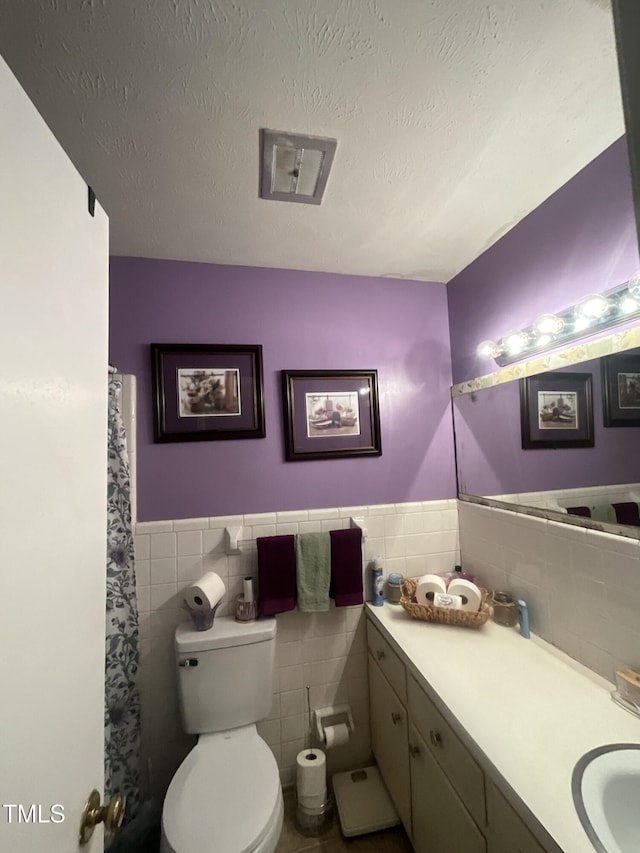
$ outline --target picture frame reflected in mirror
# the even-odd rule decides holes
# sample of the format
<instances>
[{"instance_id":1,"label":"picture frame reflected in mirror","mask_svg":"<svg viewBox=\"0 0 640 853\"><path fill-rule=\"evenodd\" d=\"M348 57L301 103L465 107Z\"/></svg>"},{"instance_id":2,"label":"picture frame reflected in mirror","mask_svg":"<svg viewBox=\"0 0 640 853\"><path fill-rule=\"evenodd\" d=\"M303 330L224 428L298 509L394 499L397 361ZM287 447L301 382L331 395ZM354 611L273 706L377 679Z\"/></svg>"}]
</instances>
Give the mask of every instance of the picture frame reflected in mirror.
<instances>
[{"instance_id":1,"label":"picture frame reflected in mirror","mask_svg":"<svg viewBox=\"0 0 640 853\"><path fill-rule=\"evenodd\" d=\"M525 378L520 380L521 427L522 449L586 448L594 446L592 390L592 375L587 373L552 372Z\"/></svg>"},{"instance_id":2,"label":"picture frame reflected in mirror","mask_svg":"<svg viewBox=\"0 0 640 853\"><path fill-rule=\"evenodd\" d=\"M640 350L634 350L619 354L608 356L601 360L602 378L603 412L604 427L635 427L640 426Z\"/></svg>"}]
</instances>

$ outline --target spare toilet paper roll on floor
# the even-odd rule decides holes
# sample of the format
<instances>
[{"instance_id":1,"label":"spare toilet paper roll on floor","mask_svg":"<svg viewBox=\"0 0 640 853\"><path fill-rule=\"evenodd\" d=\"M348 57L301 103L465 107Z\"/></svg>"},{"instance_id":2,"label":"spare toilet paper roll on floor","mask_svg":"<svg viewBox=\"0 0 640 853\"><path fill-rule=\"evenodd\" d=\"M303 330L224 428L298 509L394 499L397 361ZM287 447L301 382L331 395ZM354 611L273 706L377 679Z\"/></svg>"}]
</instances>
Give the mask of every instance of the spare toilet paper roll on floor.
<instances>
[{"instance_id":1,"label":"spare toilet paper roll on floor","mask_svg":"<svg viewBox=\"0 0 640 853\"><path fill-rule=\"evenodd\" d=\"M416 603L423 604L432 604L435 593L447 593L447 586L445 580L440 576L433 574L426 574L418 579L415 593Z\"/></svg>"},{"instance_id":2,"label":"spare toilet paper roll on floor","mask_svg":"<svg viewBox=\"0 0 640 853\"><path fill-rule=\"evenodd\" d=\"M339 746L348 743L350 737L348 725L344 723L340 723L332 726L327 726L323 728L324 736L324 741L327 749Z\"/></svg>"},{"instance_id":3,"label":"spare toilet paper roll on floor","mask_svg":"<svg viewBox=\"0 0 640 853\"><path fill-rule=\"evenodd\" d=\"M188 587L185 591L185 600L189 608L193 610L209 610L214 608L219 602L227 590L220 576L213 572L207 572L200 580Z\"/></svg>"},{"instance_id":4,"label":"spare toilet paper roll on floor","mask_svg":"<svg viewBox=\"0 0 640 853\"><path fill-rule=\"evenodd\" d=\"M321 749L305 749L298 753L296 761L297 765L296 792L299 804L307 808L319 808L327 801L326 770L326 756Z\"/></svg>"},{"instance_id":5,"label":"spare toilet paper roll on floor","mask_svg":"<svg viewBox=\"0 0 640 853\"><path fill-rule=\"evenodd\" d=\"M451 595L461 596L463 600L461 607L462 610L467 611L477 612L481 606L482 596L480 589L473 583L464 579L455 579L450 582L447 592Z\"/></svg>"}]
</instances>

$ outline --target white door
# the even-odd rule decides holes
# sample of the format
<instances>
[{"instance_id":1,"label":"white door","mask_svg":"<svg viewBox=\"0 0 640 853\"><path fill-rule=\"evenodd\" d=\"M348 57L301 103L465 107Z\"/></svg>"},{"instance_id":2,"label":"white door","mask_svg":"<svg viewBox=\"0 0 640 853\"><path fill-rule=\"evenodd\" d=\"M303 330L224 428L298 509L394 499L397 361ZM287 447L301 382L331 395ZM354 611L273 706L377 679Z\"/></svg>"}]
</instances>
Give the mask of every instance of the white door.
<instances>
[{"instance_id":1,"label":"white door","mask_svg":"<svg viewBox=\"0 0 640 853\"><path fill-rule=\"evenodd\" d=\"M97 205L94 218L88 212L87 187L7 67L0 58L0 850L15 853L68 853L77 849L80 813L92 787L102 792L104 657L108 246L108 218ZM101 851L103 841L101 829L83 850Z\"/></svg>"}]
</instances>

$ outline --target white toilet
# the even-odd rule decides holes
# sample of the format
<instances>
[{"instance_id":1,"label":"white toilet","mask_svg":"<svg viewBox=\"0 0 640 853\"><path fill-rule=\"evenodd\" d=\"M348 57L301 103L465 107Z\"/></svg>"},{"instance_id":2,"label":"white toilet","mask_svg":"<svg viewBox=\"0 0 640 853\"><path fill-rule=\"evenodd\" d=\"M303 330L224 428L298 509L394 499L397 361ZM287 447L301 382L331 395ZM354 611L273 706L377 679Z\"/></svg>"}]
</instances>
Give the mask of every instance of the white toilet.
<instances>
[{"instance_id":1,"label":"white toilet","mask_svg":"<svg viewBox=\"0 0 640 853\"><path fill-rule=\"evenodd\" d=\"M185 732L200 734L196 745L187 756L171 781L163 806L161 853L273 853L278 843L283 821L283 800L277 764L272 752L257 732L255 723L269 714L272 700L275 653L276 622L273 617L252 623L240 623L229 617L217 616L211 629L198 633L189 622L176 628L175 643L181 716Z\"/></svg>"}]
</instances>

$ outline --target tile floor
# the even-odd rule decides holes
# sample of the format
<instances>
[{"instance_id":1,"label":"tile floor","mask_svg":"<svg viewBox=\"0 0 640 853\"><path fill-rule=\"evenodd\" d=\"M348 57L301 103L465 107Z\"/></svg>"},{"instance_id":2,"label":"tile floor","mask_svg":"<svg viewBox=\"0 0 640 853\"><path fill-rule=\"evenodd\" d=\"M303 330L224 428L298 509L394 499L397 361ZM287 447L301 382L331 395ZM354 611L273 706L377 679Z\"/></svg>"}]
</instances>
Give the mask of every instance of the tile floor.
<instances>
[{"instance_id":1,"label":"tile floor","mask_svg":"<svg viewBox=\"0 0 640 853\"><path fill-rule=\"evenodd\" d=\"M285 813L283 829L276 853L334 853L413 853L413 849L403 829L399 827L355 838L344 838L341 833L339 822L335 808L321 835L314 837L304 836L296 826L295 815L296 811L295 792L285 792Z\"/></svg>"}]
</instances>

